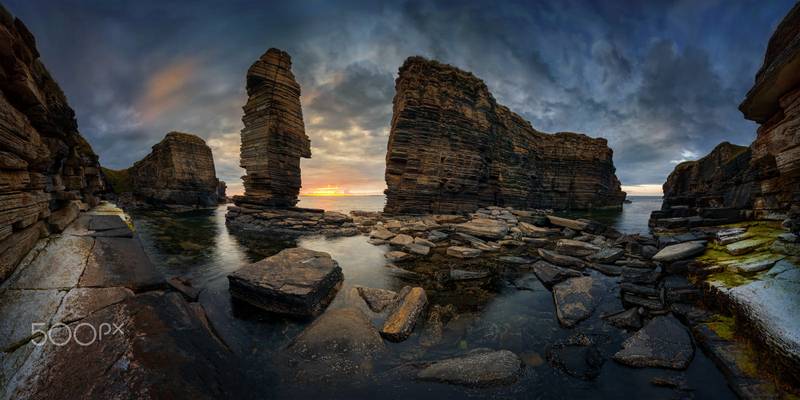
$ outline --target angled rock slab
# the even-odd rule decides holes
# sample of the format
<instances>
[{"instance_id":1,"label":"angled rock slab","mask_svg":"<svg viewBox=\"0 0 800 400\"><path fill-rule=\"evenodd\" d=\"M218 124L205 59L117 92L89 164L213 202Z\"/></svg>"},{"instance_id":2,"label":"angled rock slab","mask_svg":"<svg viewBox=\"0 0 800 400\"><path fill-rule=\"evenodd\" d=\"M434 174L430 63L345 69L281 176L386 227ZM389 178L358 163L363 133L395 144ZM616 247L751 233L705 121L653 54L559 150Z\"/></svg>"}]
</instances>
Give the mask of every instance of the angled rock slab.
<instances>
[{"instance_id":1,"label":"angled rock slab","mask_svg":"<svg viewBox=\"0 0 800 400\"><path fill-rule=\"evenodd\" d=\"M685 327L672 316L660 316L653 319L643 328L627 339L622 344L623 348L613 356L615 360L623 364L634 367L655 367L682 370L687 368L694 355L694 347L689 333Z\"/></svg>"},{"instance_id":2,"label":"angled rock slab","mask_svg":"<svg viewBox=\"0 0 800 400\"><path fill-rule=\"evenodd\" d=\"M492 239L501 239L507 235L509 230L507 223L498 220L485 218L477 218L465 223L459 224L454 226L454 229L459 232L483 238Z\"/></svg>"},{"instance_id":3,"label":"angled rock slab","mask_svg":"<svg viewBox=\"0 0 800 400\"><path fill-rule=\"evenodd\" d=\"M328 253L314 251L299 247L284 250L272 256L246 266L229 275L230 291L232 296L255 306L271 312L301 316L314 316L320 314L327 306L336 294L343 279L341 268L336 261L332 259Z\"/></svg>"},{"instance_id":4,"label":"angled rock slab","mask_svg":"<svg viewBox=\"0 0 800 400\"><path fill-rule=\"evenodd\" d=\"M584 257L592 255L600 251L601 248L592 244L576 240L568 239L559 239L556 244L556 251L561 254L569 256L580 257Z\"/></svg>"},{"instance_id":5,"label":"angled rock slab","mask_svg":"<svg viewBox=\"0 0 800 400\"><path fill-rule=\"evenodd\" d=\"M590 317L599 303L601 292L595 281L592 277L579 277L572 278L553 286L553 297L555 302L557 317L562 326L569 328Z\"/></svg>"},{"instance_id":6,"label":"angled rock slab","mask_svg":"<svg viewBox=\"0 0 800 400\"><path fill-rule=\"evenodd\" d=\"M70 332L65 329L53 330L54 342L67 344L60 346L48 343L38 353L31 355L24 368L14 377L15 383L12 398L52 399L57 398L173 398L188 397L202 399L245 396L242 376L236 372L240 362L208 329L192 307L176 293L166 294L152 292L128 298L124 301L100 310L81 321L82 329L75 322L69 331L75 332L75 339L69 340L64 336ZM96 340L96 332L86 326L98 327L105 323L120 327Z\"/></svg>"},{"instance_id":7,"label":"angled rock slab","mask_svg":"<svg viewBox=\"0 0 800 400\"><path fill-rule=\"evenodd\" d=\"M96 238L95 242L84 273L79 282L79 287L125 287L137 292L165 287L166 283L162 275L157 270L144 251L141 244L137 239L121 238Z\"/></svg>"},{"instance_id":8,"label":"angled rock slab","mask_svg":"<svg viewBox=\"0 0 800 400\"><path fill-rule=\"evenodd\" d=\"M725 251L732 255L741 255L749 253L761 247L771 243L772 239L768 238L754 238L752 239L747 239L739 241L729 244L725 246Z\"/></svg>"},{"instance_id":9,"label":"angled rock slab","mask_svg":"<svg viewBox=\"0 0 800 400\"><path fill-rule=\"evenodd\" d=\"M58 308L64 295L64 291L54 290L18 290L10 289L0 295L0 351L9 351L29 341L34 336L31 331L34 327L45 330L50 326L52 319Z\"/></svg>"},{"instance_id":10,"label":"angled rock slab","mask_svg":"<svg viewBox=\"0 0 800 400\"><path fill-rule=\"evenodd\" d=\"M589 260L600 263L612 263L622 258L625 253L624 249L618 248L612 247L614 248L604 248L589 257Z\"/></svg>"},{"instance_id":11,"label":"angled rock slab","mask_svg":"<svg viewBox=\"0 0 800 400\"><path fill-rule=\"evenodd\" d=\"M586 264L583 260L573 257L565 255L559 254L555 252L540 248L538 249L538 253L542 258L551 263L559 266L582 270L585 268Z\"/></svg>"},{"instance_id":12,"label":"angled rock slab","mask_svg":"<svg viewBox=\"0 0 800 400\"><path fill-rule=\"evenodd\" d=\"M360 296L366 303L371 311L378 313L382 312L384 310L394 302L397 296L396 292L389 290L377 288L361 287L356 287Z\"/></svg>"},{"instance_id":13,"label":"angled rock slab","mask_svg":"<svg viewBox=\"0 0 800 400\"><path fill-rule=\"evenodd\" d=\"M108 288L74 288L67 292L55 317L54 322L70 323L82 319L95 312L110 305L118 303L134 296L133 290L122 287L110 287Z\"/></svg>"},{"instance_id":14,"label":"angled rock slab","mask_svg":"<svg viewBox=\"0 0 800 400\"><path fill-rule=\"evenodd\" d=\"M575 270L559 267L541 260L533 264L532 268L537 277L545 286L549 288L558 283L566 279L574 277L580 277L581 273Z\"/></svg>"},{"instance_id":15,"label":"angled rock slab","mask_svg":"<svg viewBox=\"0 0 800 400\"><path fill-rule=\"evenodd\" d=\"M652 259L653 261L662 262L671 262L685 259L699 255L705 251L706 243L704 240L696 240L667 246L660 250Z\"/></svg>"},{"instance_id":16,"label":"angled rock slab","mask_svg":"<svg viewBox=\"0 0 800 400\"><path fill-rule=\"evenodd\" d=\"M91 215L88 225L88 229L92 231L102 231L122 229L129 229L128 225L123 220L120 216L116 215Z\"/></svg>"},{"instance_id":17,"label":"angled rock slab","mask_svg":"<svg viewBox=\"0 0 800 400\"><path fill-rule=\"evenodd\" d=\"M11 287L18 289L64 289L76 286L87 264L87 260L92 251L95 238L65 235L50 240L45 247L27 267L19 273L17 278Z\"/></svg>"},{"instance_id":18,"label":"angled rock slab","mask_svg":"<svg viewBox=\"0 0 800 400\"><path fill-rule=\"evenodd\" d=\"M546 216L552 225L567 228L577 231L581 231L587 228L589 225L587 222L559 217L551 215Z\"/></svg>"},{"instance_id":19,"label":"angled rock slab","mask_svg":"<svg viewBox=\"0 0 800 400\"><path fill-rule=\"evenodd\" d=\"M133 233L129 228L125 227L126 228L121 228L108 230L96 231L89 233L89 236L96 237L108 237L129 238L133 238Z\"/></svg>"},{"instance_id":20,"label":"angled rock slab","mask_svg":"<svg viewBox=\"0 0 800 400\"><path fill-rule=\"evenodd\" d=\"M517 380L523 369L523 362L516 354L508 350L491 351L485 350L472 353L464 356L436 361L419 371L416 379L473 387L482 387L512 384Z\"/></svg>"},{"instance_id":21,"label":"angled rock slab","mask_svg":"<svg viewBox=\"0 0 800 400\"><path fill-rule=\"evenodd\" d=\"M452 246L447 248L446 253L449 256L465 259L463 258L474 258L479 256L483 252L478 249L468 247L456 246Z\"/></svg>"},{"instance_id":22,"label":"angled rock slab","mask_svg":"<svg viewBox=\"0 0 800 400\"><path fill-rule=\"evenodd\" d=\"M359 309L347 307L328 310L324 313L295 338L285 351L289 361L294 367L292 380L303 382L325 382L341 380L350 380L371 374L371 359L385 348L383 340L368 318Z\"/></svg>"},{"instance_id":23,"label":"angled rock slab","mask_svg":"<svg viewBox=\"0 0 800 400\"><path fill-rule=\"evenodd\" d=\"M398 294L395 303L389 313L380 332L382 336L393 342L398 342L406 340L411 334L418 321L426 309L428 302L424 288L418 287L412 288L406 285Z\"/></svg>"}]
</instances>

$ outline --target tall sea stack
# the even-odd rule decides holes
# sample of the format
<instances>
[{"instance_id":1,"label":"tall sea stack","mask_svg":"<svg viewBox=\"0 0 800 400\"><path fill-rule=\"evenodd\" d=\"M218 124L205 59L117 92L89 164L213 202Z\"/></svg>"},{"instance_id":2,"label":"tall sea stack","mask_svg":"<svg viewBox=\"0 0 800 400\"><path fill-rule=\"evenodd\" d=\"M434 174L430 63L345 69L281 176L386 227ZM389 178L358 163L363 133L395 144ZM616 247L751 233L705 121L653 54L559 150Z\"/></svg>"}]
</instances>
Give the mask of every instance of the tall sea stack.
<instances>
[{"instance_id":1,"label":"tall sea stack","mask_svg":"<svg viewBox=\"0 0 800 400\"><path fill-rule=\"evenodd\" d=\"M247 86L248 101L244 107L243 128L241 132L241 165L247 172L243 178L245 192L243 196L234 196L234 202L238 205L246 204L279 208L295 206L301 185L300 158L307 158L311 156L310 141L305 132L300 99L300 88L291 70L291 57L285 52L272 47L250 67L247 73Z\"/></svg>"},{"instance_id":2,"label":"tall sea stack","mask_svg":"<svg viewBox=\"0 0 800 400\"><path fill-rule=\"evenodd\" d=\"M473 75L452 66L419 57L409 57L399 70L386 163L387 203L384 211L391 213L447 213L470 212L484 206L495 205L525 208L580 209L620 207L625 197L615 173L612 157L613 153L604 138L591 138L582 134L564 132L555 134L545 134L534 129L529 123L506 107L498 104L483 81Z\"/></svg>"},{"instance_id":3,"label":"tall sea stack","mask_svg":"<svg viewBox=\"0 0 800 400\"><path fill-rule=\"evenodd\" d=\"M796 233L800 228L800 96L800 9L799 4L794 6L777 28L769 42L763 65L756 75L755 83L739 107L745 117L760 124L755 141L748 148L722 143L703 159L679 164L664 184L664 202L661 210L652 213L651 226L673 228L688 226L711 225L743 219L781 219Z\"/></svg>"},{"instance_id":4,"label":"tall sea stack","mask_svg":"<svg viewBox=\"0 0 800 400\"><path fill-rule=\"evenodd\" d=\"M74 113L61 90L39 59L34 37L20 20L15 18L0 5L0 122L0 283L7 278L40 237L62 230L78 216L80 208L95 205L104 186L97 157L89 144L79 133Z\"/></svg>"}]
</instances>

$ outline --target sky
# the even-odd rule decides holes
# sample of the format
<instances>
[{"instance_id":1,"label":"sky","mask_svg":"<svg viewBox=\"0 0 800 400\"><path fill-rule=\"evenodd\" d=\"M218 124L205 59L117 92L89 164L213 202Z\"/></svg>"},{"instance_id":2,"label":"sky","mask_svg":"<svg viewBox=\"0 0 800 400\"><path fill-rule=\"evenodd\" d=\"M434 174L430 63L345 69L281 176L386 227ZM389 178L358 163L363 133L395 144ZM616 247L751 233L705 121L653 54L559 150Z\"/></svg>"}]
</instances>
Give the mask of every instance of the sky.
<instances>
[{"instance_id":1,"label":"sky","mask_svg":"<svg viewBox=\"0 0 800 400\"><path fill-rule=\"evenodd\" d=\"M43 62L61 86L77 116L79 128L107 168L126 168L143 157L171 130L201 135L213 150L218 177L226 181L231 195L242 192L239 153L242 107L246 103L245 76L247 68L271 46L291 53L294 73L299 83L306 130L312 145L312 158L301 160L303 193L379 194L384 190L385 158L397 70L407 56L423 55L472 72L486 82L496 99L545 132L574 131L607 138L623 188L631 194L660 194L660 186L677 163L701 157L723 140L747 146L755 137L756 124L745 120L737 108L753 82L772 31L794 3L784 0L597 1L593 0L516 1L190 1L137 1L11 0L3 4L34 33Z\"/></svg>"}]
</instances>

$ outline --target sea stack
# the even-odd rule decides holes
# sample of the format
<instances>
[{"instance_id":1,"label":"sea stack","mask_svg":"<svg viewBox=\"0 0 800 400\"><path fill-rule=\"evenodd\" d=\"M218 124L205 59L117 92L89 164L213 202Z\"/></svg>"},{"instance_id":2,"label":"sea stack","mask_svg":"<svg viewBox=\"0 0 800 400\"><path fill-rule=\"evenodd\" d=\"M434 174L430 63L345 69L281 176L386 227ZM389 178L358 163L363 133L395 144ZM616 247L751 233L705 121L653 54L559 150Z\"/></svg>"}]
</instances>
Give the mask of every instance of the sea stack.
<instances>
[{"instance_id":1,"label":"sea stack","mask_svg":"<svg viewBox=\"0 0 800 400\"><path fill-rule=\"evenodd\" d=\"M297 202L301 185L300 158L311 158L310 139L306 136L300 100L300 86L296 81L291 69L291 57L285 52L271 47L265 54L250 67L247 73L247 87L248 101L244 107L243 128L241 132L241 165L247 172L243 178L245 192L243 196L234 196L234 202L238 205L246 204L282 208L294 206Z\"/></svg>"},{"instance_id":2,"label":"sea stack","mask_svg":"<svg viewBox=\"0 0 800 400\"><path fill-rule=\"evenodd\" d=\"M40 61L33 35L20 20L15 18L0 5L0 82L0 282L4 281L41 237L62 230L78 216L80 210L97 204L104 185L97 156L87 141L80 135L74 113L60 88Z\"/></svg>"},{"instance_id":3,"label":"sea stack","mask_svg":"<svg viewBox=\"0 0 800 400\"><path fill-rule=\"evenodd\" d=\"M713 225L744 219L762 219L785 220L786 226L796 232L800 229L800 136L796 127L800 122L800 29L800 5L795 5L779 25L769 41L763 65L756 75L754 84L739 107L745 118L760 123L755 141L747 148L723 143L702 159L678 165L664 184L664 202L661 210L652 213L651 226L671 228L690 226Z\"/></svg>"},{"instance_id":4,"label":"sea stack","mask_svg":"<svg viewBox=\"0 0 800 400\"><path fill-rule=\"evenodd\" d=\"M472 212L481 207L496 205L519 208L582 209L620 207L625 198L615 173L612 157L613 153L605 139L567 132L548 134L537 131L523 118L497 103L484 82L470 73L449 65L419 57L409 57L401 67L397 78L392 121L386 161L387 204L384 210L389 213L453 213Z\"/></svg>"},{"instance_id":5,"label":"sea stack","mask_svg":"<svg viewBox=\"0 0 800 400\"><path fill-rule=\"evenodd\" d=\"M104 169L112 189L124 203L130 202L132 206L142 205L159 206L215 207L218 203L218 181L211 149L202 138L192 134L179 132L169 132L162 141L152 146L152 152L126 170L118 171Z\"/></svg>"}]
</instances>

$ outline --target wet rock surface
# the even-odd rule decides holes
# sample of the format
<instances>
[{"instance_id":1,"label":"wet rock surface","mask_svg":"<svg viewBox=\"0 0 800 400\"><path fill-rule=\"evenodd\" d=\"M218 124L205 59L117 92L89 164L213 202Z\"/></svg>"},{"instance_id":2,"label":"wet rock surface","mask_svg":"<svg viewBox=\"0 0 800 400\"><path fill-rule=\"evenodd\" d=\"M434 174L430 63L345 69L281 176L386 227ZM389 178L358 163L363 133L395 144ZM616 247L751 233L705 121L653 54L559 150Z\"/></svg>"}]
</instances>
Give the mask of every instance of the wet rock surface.
<instances>
[{"instance_id":1,"label":"wet rock surface","mask_svg":"<svg viewBox=\"0 0 800 400\"><path fill-rule=\"evenodd\" d=\"M487 350L477 350L472 354L465 356L437 361L419 371L417 379L469 386L481 387L513 383L521 373L523 366L522 360L513 352L506 350L495 351Z\"/></svg>"},{"instance_id":2,"label":"wet rock surface","mask_svg":"<svg viewBox=\"0 0 800 400\"><path fill-rule=\"evenodd\" d=\"M562 325L566 327L573 327L581 321L589 317L594 311L599 301L600 291L592 277L578 277L576 278L571 278L553 287L553 296L556 306L557 317Z\"/></svg>"},{"instance_id":3,"label":"wet rock surface","mask_svg":"<svg viewBox=\"0 0 800 400\"><path fill-rule=\"evenodd\" d=\"M676 319L666 316L661 316L653 319L637 332L623 343L623 349L614 355L614 360L633 367L655 367L675 369L685 369L691 361L694 355L694 347L689 332Z\"/></svg>"},{"instance_id":4,"label":"wet rock surface","mask_svg":"<svg viewBox=\"0 0 800 400\"><path fill-rule=\"evenodd\" d=\"M321 313L337 292L343 277L340 266L328 254L300 248L294 248L281 251L276 255L248 265L229 275L230 291L232 296L260 308L277 313L304 316L312 316Z\"/></svg>"},{"instance_id":5,"label":"wet rock surface","mask_svg":"<svg viewBox=\"0 0 800 400\"><path fill-rule=\"evenodd\" d=\"M413 287L406 286L398 293L380 332L381 335L391 341L398 342L405 340L411 335L417 323L424 313L428 304L428 300L424 289L420 287Z\"/></svg>"}]
</instances>

